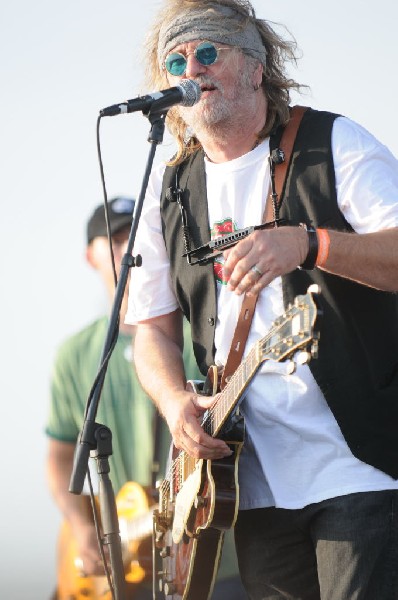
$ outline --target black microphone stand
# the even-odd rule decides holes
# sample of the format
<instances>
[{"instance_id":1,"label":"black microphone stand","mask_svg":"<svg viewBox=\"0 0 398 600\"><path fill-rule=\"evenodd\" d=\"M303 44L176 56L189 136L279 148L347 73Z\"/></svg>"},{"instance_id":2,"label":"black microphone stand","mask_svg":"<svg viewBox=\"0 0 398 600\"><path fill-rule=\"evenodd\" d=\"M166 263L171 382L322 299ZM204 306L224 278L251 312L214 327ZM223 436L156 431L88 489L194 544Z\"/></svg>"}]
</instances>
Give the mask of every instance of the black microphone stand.
<instances>
[{"instance_id":1,"label":"black microphone stand","mask_svg":"<svg viewBox=\"0 0 398 600\"><path fill-rule=\"evenodd\" d=\"M112 434L109 428L95 421L108 363L116 339L118 334L120 311L128 279L129 269L135 266L139 267L143 262L139 255L134 259L132 252L149 178L152 168L157 145L161 144L163 140L167 110L159 110L153 113L148 112L147 116L151 124L151 128L148 138L151 145L140 193L136 207L129 236L126 252L122 259L120 273L116 288L107 332L101 358L101 368L93 386L93 392L87 403L83 426L75 449L74 460L69 489L71 493L78 495L82 493L85 478L87 473L89 456L93 457L96 461L99 480L99 501L103 535L103 543L108 546L113 585L113 597L117 600L126 600L126 589L120 535L115 497L111 481L108 474L110 470L108 459L112 452Z\"/></svg>"}]
</instances>

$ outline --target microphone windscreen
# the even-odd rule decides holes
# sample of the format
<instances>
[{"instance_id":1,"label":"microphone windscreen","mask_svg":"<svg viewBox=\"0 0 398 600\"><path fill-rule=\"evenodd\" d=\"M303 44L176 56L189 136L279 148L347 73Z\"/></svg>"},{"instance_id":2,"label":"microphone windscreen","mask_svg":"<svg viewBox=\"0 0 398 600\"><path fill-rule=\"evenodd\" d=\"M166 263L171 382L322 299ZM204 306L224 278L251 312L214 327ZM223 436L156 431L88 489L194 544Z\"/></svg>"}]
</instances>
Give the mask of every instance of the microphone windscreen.
<instances>
[{"instance_id":1,"label":"microphone windscreen","mask_svg":"<svg viewBox=\"0 0 398 600\"><path fill-rule=\"evenodd\" d=\"M278 148L275 148L271 153L271 157L272 161L276 164L280 164L284 162L285 158L285 155L282 149Z\"/></svg>"}]
</instances>

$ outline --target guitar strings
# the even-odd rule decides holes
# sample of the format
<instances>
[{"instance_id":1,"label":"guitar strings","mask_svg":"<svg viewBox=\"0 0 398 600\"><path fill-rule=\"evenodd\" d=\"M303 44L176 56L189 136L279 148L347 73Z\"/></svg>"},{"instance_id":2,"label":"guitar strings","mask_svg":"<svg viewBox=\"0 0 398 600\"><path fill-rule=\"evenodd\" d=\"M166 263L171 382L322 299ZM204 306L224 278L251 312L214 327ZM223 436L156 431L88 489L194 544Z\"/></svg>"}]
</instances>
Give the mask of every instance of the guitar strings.
<instances>
[{"instance_id":1,"label":"guitar strings","mask_svg":"<svg viewBox=\"0 0 398 600\"><path fill-rule=\"evenodd\" d=\"M184 451L180 451L176 459L174 459L168 473L162 483L160 488L163 493L170 491L171 481L177 482L177 488L180 488L182 472L183 473L188 462L192 458ZM225 397L227 394L227 388L222 391L216 404L208 410L202 423L204 430L208 432L213 421L213 417L220 409L221 405L225 404ZM231 378L228 388L229 391L238 378L243 368L241 363ZM248 362L250 360L255 352L257 345L251 349L247 358Z\"/></svg>"}]
</instances>

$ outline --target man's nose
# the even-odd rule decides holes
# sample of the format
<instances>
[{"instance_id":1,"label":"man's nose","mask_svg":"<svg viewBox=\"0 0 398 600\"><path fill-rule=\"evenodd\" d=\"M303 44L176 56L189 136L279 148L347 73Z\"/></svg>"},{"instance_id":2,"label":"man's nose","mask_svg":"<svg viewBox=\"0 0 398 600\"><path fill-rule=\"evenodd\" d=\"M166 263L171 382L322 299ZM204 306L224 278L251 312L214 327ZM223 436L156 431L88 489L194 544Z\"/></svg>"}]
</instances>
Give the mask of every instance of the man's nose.
<instances>
[{"instance_id":1,"label":"man's nose","mask_svg":"<svg viewBox=\"0 0 398 600\"><path fill-rule=\"evenodd\" d=\"M201 64L196 58L194 54L190 53L186 58L187 62L185 74L187 78L194 77L205 72L206 70L206 66Z\"/></svg>"}]
</instances>

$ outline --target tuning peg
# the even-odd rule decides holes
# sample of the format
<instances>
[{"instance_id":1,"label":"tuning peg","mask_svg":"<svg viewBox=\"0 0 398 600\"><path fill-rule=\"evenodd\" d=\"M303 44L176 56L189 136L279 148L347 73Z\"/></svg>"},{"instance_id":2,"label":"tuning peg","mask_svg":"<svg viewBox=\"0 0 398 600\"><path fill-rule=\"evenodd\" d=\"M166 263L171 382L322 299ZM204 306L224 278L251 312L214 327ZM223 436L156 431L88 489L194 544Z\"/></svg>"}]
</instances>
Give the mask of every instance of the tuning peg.
<instances>
[{"instance_id":1,"label":"tuning peg","mask_svg":"<svg viewBox=\"0 0 398 600\"><path fill-rule=\"evenodd\" d=\"M318 358L318 348L319 348L317 339L314 339L312 344L311 347L311 354L312 358Z\"/></svg>"},{"instance_id":2,"label":"tuning peg","mask_svg":"<svg viewBox=\"0 0 398 600\"><path fill-rule=\"evenodd\" d=\"M293 374L296 370L296 364L294 360L293 359L289 359L287 365L287 371L289 375Z\"/></svg>"},{"instance_id":3,"label":"tuning peg","mask_svg":"<svg viewBox=\"0 0 398 600\"><path fill-rule=\"evenodd\" d=\"M319 294L320 294L320 287L318 284L314 283L310 285L307 290L308 293Z\"/></svg>"},{"instance_id":4,"label":"tuning peg","mask_svg":"<svg viewBox=\"0 0 398 600\"><path fill-rule=\"evenodd\" d=\"M302 365L306 364L310 361L311 357L311 353L310 353L307 351L300 351L296 356L296 360L298 364Z\"/></svg>"}]
</instances>

